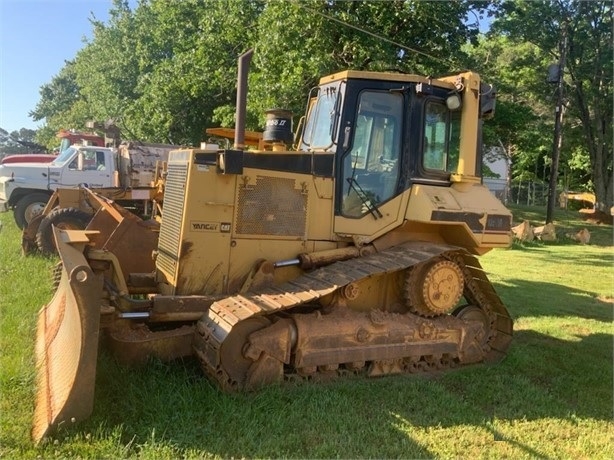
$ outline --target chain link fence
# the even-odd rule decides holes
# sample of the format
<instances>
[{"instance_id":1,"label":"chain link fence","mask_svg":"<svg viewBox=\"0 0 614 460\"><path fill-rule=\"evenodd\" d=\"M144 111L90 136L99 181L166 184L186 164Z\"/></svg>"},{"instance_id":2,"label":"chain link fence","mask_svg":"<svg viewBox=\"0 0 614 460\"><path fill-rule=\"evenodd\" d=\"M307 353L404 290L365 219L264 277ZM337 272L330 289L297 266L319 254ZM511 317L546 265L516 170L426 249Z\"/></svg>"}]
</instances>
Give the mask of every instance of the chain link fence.
<instances>
[{"instance_id":1,"label":"chain link fence","mask_svg":"<svg viewBox=\"0 0 614 460\"><path fill-rule=\"evenodd\" d=\"M546 206L548 201L548 184L540 181L534 181L530 182L512 182L509 192L508 202L512 204L517 204L535 206ZM563 191L558 189L556 195L558 199L559 192Z\"/></svg>"}]
</instances>

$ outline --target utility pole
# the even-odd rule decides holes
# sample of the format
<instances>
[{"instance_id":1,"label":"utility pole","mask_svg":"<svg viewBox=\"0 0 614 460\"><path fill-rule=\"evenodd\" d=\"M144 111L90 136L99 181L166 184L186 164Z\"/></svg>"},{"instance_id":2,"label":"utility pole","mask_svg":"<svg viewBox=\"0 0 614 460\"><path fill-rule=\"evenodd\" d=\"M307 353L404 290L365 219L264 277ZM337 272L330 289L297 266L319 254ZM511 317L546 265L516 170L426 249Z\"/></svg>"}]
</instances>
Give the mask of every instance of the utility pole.
<instances>
[{"instance_id":1,"label":"utility pole","mask_svg":"<svg viewBox=\"0 0 614 460\"><path fill-rule=\"evenodd\" d=\"M560 43L560 57L558 67L557 96L557 102L555 110L555 120L551 168L546 218L546 224L553 222L556 199L556 189L560 154L562 142L562 126L564 107L564 71L566 63L567 45L567 24L563 24L562 43Z\"/></svg>"}]
</instances>

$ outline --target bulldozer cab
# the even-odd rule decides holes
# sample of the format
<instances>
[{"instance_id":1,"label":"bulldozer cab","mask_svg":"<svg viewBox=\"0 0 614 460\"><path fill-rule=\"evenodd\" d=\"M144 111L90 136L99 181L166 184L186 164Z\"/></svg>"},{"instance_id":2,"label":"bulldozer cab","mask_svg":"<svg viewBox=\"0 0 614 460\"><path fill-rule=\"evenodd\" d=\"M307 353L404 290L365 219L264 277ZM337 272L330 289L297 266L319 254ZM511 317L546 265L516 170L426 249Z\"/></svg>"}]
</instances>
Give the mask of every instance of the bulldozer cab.
<instances>
[{"instance_id":1,"label":"bulldozer cab","mask_svg":"<svg viewBox=\"0 0 614 460\"><path fill-rule=\"evenodd\" d=\"M449 187L460 172L464 180L479 181L477 130L479 126L475 122L480 116L479 91L461 91L466 88L479 86L477 75L472 73L436 80L410 75L383 74L347 71L322 79L320 86L312 90L311 101L298 149L309 152L316 156L334 153L335 182L334 229L336 233L374 235L399 225L405 217L408 198L406 192L415 184L425 184ZM462 161L463 171L458 170Z\"/></svg>"}]
</instances>

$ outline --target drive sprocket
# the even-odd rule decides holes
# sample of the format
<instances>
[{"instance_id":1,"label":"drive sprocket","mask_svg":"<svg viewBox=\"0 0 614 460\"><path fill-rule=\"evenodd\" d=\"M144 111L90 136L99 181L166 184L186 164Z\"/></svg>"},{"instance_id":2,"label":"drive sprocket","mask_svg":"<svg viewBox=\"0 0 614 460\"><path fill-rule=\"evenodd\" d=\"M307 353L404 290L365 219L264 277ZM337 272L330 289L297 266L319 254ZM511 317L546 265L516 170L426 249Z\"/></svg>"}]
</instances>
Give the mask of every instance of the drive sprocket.
<instances>
[{"instance_id":1,"label":"drive sprocket","mask_svg":"<svg viewBox=\"0 0 614 460\"><path fill-rule=\"evenodd\" d=\"M452 261L439 257L419 264L410 270L405 282L405 299L411 312L426 317L432 317L449 313L456 305L462 296L464 288L463 274L460 267Z\"/></svg>"}]
</instances>

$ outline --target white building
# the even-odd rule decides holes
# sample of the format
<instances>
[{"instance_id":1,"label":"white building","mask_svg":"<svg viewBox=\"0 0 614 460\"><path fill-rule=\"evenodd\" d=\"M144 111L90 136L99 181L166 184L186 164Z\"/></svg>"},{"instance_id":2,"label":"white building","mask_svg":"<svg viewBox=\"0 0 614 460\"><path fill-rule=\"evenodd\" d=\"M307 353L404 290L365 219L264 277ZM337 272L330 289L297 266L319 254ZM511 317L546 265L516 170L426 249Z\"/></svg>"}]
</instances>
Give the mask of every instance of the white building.
<instances>
[{"instance_id":1,"label":"white building","mask_svg":"<svg viewBox=\"0 0 614 460\"><path fill-rule=\"evenodd\" d=\"M487 166L492 172L498 175L498 178L484 177L483 182L496 197L503 202L507 202L509 184L508 180L509 170L509 161L505 153L501 147L490 147L485 149L483 159L483 164Z\"/></svg>"}]
</instances>

